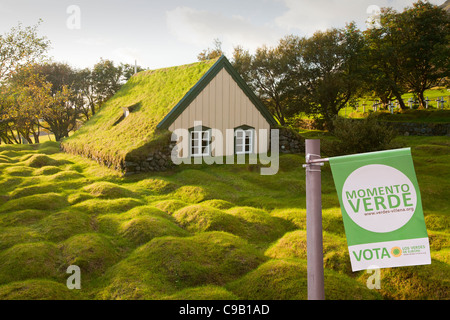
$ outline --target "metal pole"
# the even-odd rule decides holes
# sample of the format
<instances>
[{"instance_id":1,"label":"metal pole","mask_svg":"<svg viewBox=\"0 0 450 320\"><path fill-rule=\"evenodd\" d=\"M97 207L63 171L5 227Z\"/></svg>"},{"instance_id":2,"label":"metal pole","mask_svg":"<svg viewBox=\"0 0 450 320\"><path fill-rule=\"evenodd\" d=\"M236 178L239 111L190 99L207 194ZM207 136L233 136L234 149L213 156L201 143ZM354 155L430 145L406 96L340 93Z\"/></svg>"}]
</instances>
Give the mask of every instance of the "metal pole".
<instances>
[{"instance_id":1,"label":"metal pole","mask_svg":"<svg viewBox=\"0 0 450 320\"><path fill-rule=\"evenodd\" d=\"M320 140L316 139L306 139L305 144L306 158L306 198L307 220L307 274L308 300L325 300L324 287L323 247L322 228L322 216L321 193L321 166L324 163L318 163L313 160L320 159Z\"/></svg>"}]
</instances>

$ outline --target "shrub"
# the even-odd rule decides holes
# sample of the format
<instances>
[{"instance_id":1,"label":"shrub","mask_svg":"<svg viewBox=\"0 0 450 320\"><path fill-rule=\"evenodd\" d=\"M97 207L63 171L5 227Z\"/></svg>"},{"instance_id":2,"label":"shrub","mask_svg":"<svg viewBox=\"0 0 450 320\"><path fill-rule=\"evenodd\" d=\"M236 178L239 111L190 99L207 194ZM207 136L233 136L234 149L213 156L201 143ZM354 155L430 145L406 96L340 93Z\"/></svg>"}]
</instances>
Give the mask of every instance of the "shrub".
<instances>
[{"instance_id":1,"label":"shrub","mask_svg":"<svg viewBox=\"0 0 450 320\"><path fill-rule=\"evenodd\" d=\"M332 156L352 154L376 151L388 149L393 147L392 142L396 135L395 130L391 127L378 121L375 117L370 116L362 120L356 119L355 120L342 118L338 117L333 120L333 134L337 139L337 141L327 141L323 147L325 153Z\"/></svg>"}]
</instances>

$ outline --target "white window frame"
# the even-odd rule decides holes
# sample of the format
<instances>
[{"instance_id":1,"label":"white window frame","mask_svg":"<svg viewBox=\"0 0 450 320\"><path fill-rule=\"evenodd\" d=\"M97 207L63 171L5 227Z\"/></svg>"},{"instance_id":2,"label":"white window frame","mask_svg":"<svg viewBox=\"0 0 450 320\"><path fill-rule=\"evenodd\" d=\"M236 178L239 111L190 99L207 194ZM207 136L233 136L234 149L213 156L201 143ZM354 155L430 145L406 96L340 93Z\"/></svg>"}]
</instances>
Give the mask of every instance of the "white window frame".
<instances>
[{"instance_id":1,"label":"white window frame","mask_svg":"<svg viewBox=\"0 0 450 320\"><path fill-rule=\"evenodd\" d=\"M254 129L236 129L235 132L235 150L236 154L252 154L254 149ZM248 139L248 144L247 141L247 137Z\"/></svg>"},{"instance_id":2,"label":"white window frame","mask_svg":"<svg viewBox=\"0 0 450 320\"><path fill-rule=\"evenodd\" d=\"M190 131L189 141L189 145L190 155L193 157L195 157L210 156L211 136L210 130L194 130ZM197 148L197 152L193 152L193 148ZM203 144L204 142L208 143L204 146ZM193 144L195 140L197 143ZM196 135L196 138L194 138L194 135Z\"/></svg>"}]
</instances>

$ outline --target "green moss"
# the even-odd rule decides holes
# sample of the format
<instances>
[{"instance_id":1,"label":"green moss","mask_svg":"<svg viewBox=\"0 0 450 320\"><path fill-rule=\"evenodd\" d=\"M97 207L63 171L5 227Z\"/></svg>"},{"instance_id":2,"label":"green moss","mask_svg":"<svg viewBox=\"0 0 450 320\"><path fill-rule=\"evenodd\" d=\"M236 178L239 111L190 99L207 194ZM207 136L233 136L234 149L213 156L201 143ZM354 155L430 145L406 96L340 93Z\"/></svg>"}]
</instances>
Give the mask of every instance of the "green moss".
<instances>
[{"instance_id":1,"label":"green moss","mask_svg":"<svg viewBox=\"0 0 450 320\"><path fill-rule=\"evenodd\" d=\"M185 186L178 188L176 191L172 193L173 197L177 198L185 202L190 203L198 203L208 199L208 193L203 187L195 186Z\"/></svg>"},{"instance_id":2,"label":"green moss","mask_svg":"<svg viewBox=\"0 0 450 320\"><path fill-rule=\"evenodd\" d=\"M238 297L224 288L219 286L207 285L208 286L203 286L195 288L188 288L180 291L172 295L162 298L169 300L237 300Z\"/></svg>"},{"instance_id":3,"label":"green moss","mask_svg":"<svg viewBox=\"0 0 450 320\"><path fill-rule=\"evenodd\" d=\"M36 195L39 194L50 193L55 190L55 185L53 184L38 184L40 185L35 185L15 188L10 194L10 198L12 199L16 199L28 196Z\"/></svg>"},{"instance_id":4,"label":"green moss","mask_svg":"<svg viewBox=\"0 0 450 320\"><path fill-rule=\"evenodd\" d=\"M0 180L0 193L5 193L9 191L14 189L14 187L22 183L23 182L23 178L17 177L7 177L7 178Z\"/></svg>"},{"instance_id":5,"label":"green moss","mask_svg":"<svg viewBox=\"0 0 450 320\"><path fill-rule=\"evenodd\" d=\"M13 246L21 243L36 242L42 240L42 237L34 230L30 228L26 227L21 227L17 226L17 227L0 228L0 251Z\"/></svg>"},{"instance_id":6,"label":"green moss","mask_svg":"<svg viewBox=\"0 0 450 320\"><path fill-rule=\"evenodd\" d=\"M49 213L44 211L31 209L17 211L6 213L0 215L0 225L5 227L12 226L27 226L32 225L39 221Z\"/></svg>"},{"instance_id":7,"label":"green moss","mask_svg":"<svg viewBox=\"0 0 450 320\"><path fill-rule=\"evenodd\" d=\"M296 228L301 229L306 229L306 209L294 208L291 208L287 209L275 210L270 213L272 216L280 218L291 222Z\"/></svg>"},{"instance_id":8,"label":"green moss","mask_svg":"<svg viewBox=\"0 0 450 320\"><path fill-rule=\"evenodd\" d=\"M0 253L0 284L4 284L9 282L18 281L34 278L42 278L57 279L59 278L64 274L59 270L60 262L59 250L54 244L42 242L37 242L35 243L28 243L16 245Z\"/></svg>"},{"instance_id":9,"label":"green moss","mask_svg":"<svg viewBox=\"0 0 450 320\"><path fill-rule=\"evenodd\" d=\"M148 178L150 179L145 179L140 181L137 183L137 187L144 191L147 190L152 193L159 194L166 194L171 192L175 190L177 186L174 184L168 181L156 178Z\"/></svg>"},{"instance_id":10,"label":"green moss","mask_svg":"<svg viewBox=\"0 0 450 320\"><path fill-rule=\"evenodd\" d=\"M437 214L429 214L425 215L425 223L427 227L427 229L431 230L440 231L450 231L450 220L448 216L449 215Z\"/></svg>"},{"instance_id":11,"label":"green moss","mask_svg":"<svg viewBox=\"0 0 450 320\"><path fill-rule=\"evenodd\" d=\"M445 232L432 231L428 231L428 235L430 244L430 249L433 251L438 251L443 249L450 248L450 237L449 233Z\"/></svg>"},{"instance_id":12,"label":"green moss","mask_svg":"<svg viewBox=\"0 0 450 320\"><path fill-rule=\"evenodd\" d=\"M235 206L233 203L223 200L217 199L213 199L211 200L203 201L201 204L204 206L208 206L222 210L230 209L231 208Z\"/></svg>"},{"instance_id":13,"label":"green moss","mask_svg":"<svg viewBox=\"0 0 450 320\"><path fill-rule=\"evenodd\" d=\"M105 199L128 198L137 196L131 191L116 184L108 182L97 182L83 188L84 191L86 191L95 197Z\"/></svg>"},{"instance_id":14,"label":"green moss","mask_svg":"<svg viewBox=\"0 0 450 320\"><path fill-rule=\"evenodd\" d=\"M349 255L347 248L346 241L340 237L323 231L323 241L324 265L326 268L341 272L350 275L352 274ZM306 230L297 230L295 231L286 233L286 234L267 249L265 253L268 257L279 259L289 259L293 258L304 259L306 260L307 256L306 245Z\"/></svg>"},{"instance_id":15,"label":"green moss","mask_svg":"<svg viewBox=\"0 0 450 320\"><path fill-rule=\"evenodd\" d=\"M68 202L72 205L79 203L86 200L92 199L95 197L89 193L83 192L75 192L77 193L73 193L68 196Z\"/></svg>"},{"instance_id":16,"label":"green moss","mask_svg":"<svg viewBox=\"0 0 450 320\"><path fill-rule=\"evenodd\" d=\"M41 233L49 240L57 242L64 240L76 234L89 232L92 231L91 218L87 214L77 211L66 210L64 211L52 214L46 217L39 222L38 228Z\"/></svg>"},{"instance_id":17,"label":"green moss","mask_svg":"<svg viewBox=\"0 0 450 320\"><path fill-rule=\"evenodd\" d=\"M243 240L233 235L221 232L207 232L192 237L182 238L170 237L156 238L135 250L130 256L108 270L103 280L107 285L98 291L97 298L108 299L132 299L159 298L173 294L178 290L211 284L221 285L239 277L251 270L264 261L263 257Z\"/></svg>"},{"instance_id":18,"label":"green moss","mask_svg":"<svg viewBox=\"0 0 450 320\"><path fill-rule=\"evenodd\" d=\"M91 199L78 203L72 207L78 210L92 214L111 213L115 213L124 212L129 210L135 207L144 204L140 201L135 199L127 198L121 198L119 199Z\"/></svg>"},{"instance_id":19,"label":"green moss","mask_svg":"<svg viewBox=\"0 0 450 320\"><path fill-rule=\"evenodd\" d=\"M65 284L49 280L25 280L27 281L14 282L1 286L0 287L0 300L79 300L84 298L80 290L69 290Z\"/></svg>"},{"instance_id":20,"label":"green moss","mask_svg":"<svg viewBox=\"0 0 450 320\"><path fill-rule=\"evenodd\" d=\"M432 259L431 265L416 266L408 267L381 269L381 277L380 281L381 285L380 293L387 299L404 300L447 300L450 298L449 294L450 290L450 280L448 275L450 274L450 266L446 263ZM359 280L364 284L370 275L366 273L362 273Z\"/></svg>"},{"instance_id":21,"label":"green moss","mask_svg":"<svg viewBox=\"0 0 450 320\"><path fill-rule=\"evenodd\" d=\"M237 218L241 223L243 229L239 235L247 239L251 242L260 243L269 243L282 236L286 232L294 229L294 225L288 221L275 217L273 217L263 210L250 207L234 207L226 211L229 214Z\"/></svg>"},{"instance_id":22,"label":"green moss","mask_svg":"<svg viewBox=\"0 0 450 320\"><path fill-rule=\"evenodd\" d=\"M99 231L114 236L119 236L121 231L123 235L125 223L137 218L148 218L162 220L162 225L167 223L174 227L175 220L165 212L151 206L139 206L120 214L104 214L97 217ZM145 223L138 223L134 226L129 225L130 229L126 233L127 237L131 239L134 237L138 238L142 236L144 238L158 233L160 231L154 230L156 226L150 226L150 230L145 230L146 226ZM166 226L160 226L167 229Z\"/></svg>"},{"instance_id":23,"label":"green moss","mask_svg":"<svg viewBox=\"0 0 450 320\"><path fill-rule=\"evenodd\" d=\"M83 277L91 278L103 274L106 269L116 263L120 257L118 250L113 245L105 236L94 233L87 233L73 236L61 243L60 247L66 266L75 265L79 266Z\"/></svg>"},{"instance_id":24,"label":"green moss","mask_svg":"<svg viewBox=\"0 0 450 320\"><path fill-rule=\"evenodd\" d=\"M62 169L58 167L54 166L44 166L34 171L34 175L38 175L36 176L43 175L53 175L61 171L62 171Z\"/></svg>"},{"instance_id":25,"label":"green moss","mask_svg":"<svg viewBox=\"0 0 450 320\"><path fill-rule=\"evenodd\" d=\"M32 172L33 174L33 170L34 169L23 166L10 166L4 170L4 172L11 176L20 177L26 177L31 176Z\"/></svg>"},{"instance_id":26,"label":"green moss","mask_svg":"<svg viewBox=\"0 0 450 320\"><path fill-rule=\"evenodd\" d=\"M154 206L169 214L173 214L174 213L178 210L186 206L188 206L188 204L180 200L172 199L168 199L170 200L159 201L152 204Z\"/></svg>"},{"instance_id":27,"label":"green moss","mask_svg":"<svg viewBox=\"0 0 450 320\"><path fill-rule=\"evenodd\" d=\"M305 260L270 260L238 280L225 286L236 295L241 299L252 300L307 300L307 266ZM380 295L368 289L363 285L352 279L329 270L325 270L325 298L330 300L363 299L379 299Z\"/></svg>"},{"instance_id":28,"label":"green moss","mask_svg":"<svg viewBox=\"0 0 450 320\"><path fill-rule=\"evenodd\" d=\"M56 182L61 181L74 180L83 178L85 177L81 174L75 171L73 171L67 170L69 171L65 171L59 172L50 176L49 177L49 181L52 181Z\"/></svg>"},{"instance_id":29,"label":"green moss","mask_svg":"<svg viewBox=\"0 0 450 320\"><path fill-rule=\"evenodd\" d=\"M144 71L133 76L85 125L62 143L62 147L68 152L92 156L111 162L115 165L119 165L131 151L136 151L130 156L134 158L148 155L149 150L143 146L147 144L157 143L159 138L166 139L167 134L156 130L156 126L212 66L217 60L211 60L187 65L150 71ZM132 107L133 109L129 116L121 120L123 113L122 107Z\"/></svg>"},{"instance_id":30,"label":"green moss","mask_svg":"<svg viewBox=\"0 0 450 320\"><path fill-rule=\"evenodd\" d=\"M4 155L0 155L0 163L10 163L11 161L12 160L8 157Z\"/></svg>"},{"instance_id":31,"label":"green moss","mask_svg":"<svg viewBox=\"0 0 450 320\"><path fill-rule=\"evenodd\" d=\"M19 199L14 199L10 200L2 206L0 207L0 211L7 212L13 211L17 211L29 209L44 210L57 210L62 208L68 205L66 198L64 196L54 193L46 193L44 194L40 194L29 196L23 197Z\"/></svg>"},{"instance_id":32,"label":"green moss","mask_svg":"<svg viewBox=\"0 0 450 320\"><path fill-rule=\"evenodd\" d=\"M120 235L130 241L136 246L146 243L156 237L167 236L185 236L189 235L187 232L168 220L160 217L152 216L141 216L132 219L121 224L119 230Z\"/></svg>"},{"instance_id":33,"label":"green moss","mask_svg":"<svg viewBox=\"0 0 450 320\"><path fill-rule=\"evenodd\" d=\"M27 159L22 160L22 161L26 160L25 163L27 166L35 168L41 168L45 166L57 166L61 163L43 154L35 154Z\"/></svg>"},{"instance_id":34,"label":"green moss","mask_svg":"<svg viewBox=\"0 0 450 320\"><path fill-rule=\"evenodd\" d=\"M173 216L181 226L192 232L219 231L224 231L236 234L244 234L243 224L238 219L231 215L217 209L210 207L199 205L192 205L183 208L176 212Z\"/></svg>"}]
</instances>

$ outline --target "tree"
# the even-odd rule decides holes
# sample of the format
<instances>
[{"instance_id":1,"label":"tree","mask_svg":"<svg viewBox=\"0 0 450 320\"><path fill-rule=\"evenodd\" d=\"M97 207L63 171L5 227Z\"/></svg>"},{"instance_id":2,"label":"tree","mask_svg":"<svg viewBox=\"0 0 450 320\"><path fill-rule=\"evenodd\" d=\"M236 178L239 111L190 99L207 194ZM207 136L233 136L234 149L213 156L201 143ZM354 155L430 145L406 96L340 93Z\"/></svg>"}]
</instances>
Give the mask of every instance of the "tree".
<instances>
[{"instance_id":1,"label":"tree","mask_svg":"<svg viewBox=\"0 0 450 320\"><path fill-rule=\"evenodd\" d=\"M402 41L398 44L402 46L404 74L404 80L408 89L417 95L419 102L420 108L425 108L425 104L424 91L440 84L449 75L450 69L450 16L447 12L440 8L427 2L418 1L401 13L398 22L398 28L400 28L402 33Z\"/></svg>"},{"instance_id":2,"label":"tree","mask_svg":"<svg viewBox=\"0 0 450 320\"><path fill-rule=\"evenodd\" d=\"M297 77L292 71L295 67L301 50L303 39L295 36L287 36L281 39L276 47L271 47L263 46L257 49L254 56L252 56L240 46L235 47L233 55L233 65L256 94L268 108L281 125L286 125L286 119L299 111L298 96L298 89L299 83Z\"/></svg>"},{"instance_id":3,"label":"tree","mask_svg":"<svg viewBox=\"0 0 450 320\"><path fill-rule=\"evenodd\" d=\"M200 62L201 61L209 60L217 58L223 55L222 46L222 42L217 38L213 40L213 44L214 48L209 48L204 50L200 53L198 54L197 58Z\"/></svg>"},{"instance_id":4,"label":"tree","mask_svg":"<svg viewBox=\"0 0 450 320\"><path fill-rule=\"evenodd\" d=\"M388 8L381 9L380 22L381 27L367 29L364 34L367 42L367 57L369 64L370 76L366 79L368 84L368 88L373 91L375 96L379 98L386 105L394 96L399 102L401 110L406 108L406 107L401 95L407 91L406 87L403 81L404 78L402 65L403 61L403 56L401 48L398 44L402 41L402 33L400 29L396 27L398 18L398 13L392 9Z\"/></svg>"},{"instance_id":5,"label":"tree","mask_svg":"<svg viewBox=\"0 0 450 320\"><path fill-rule=\"evenodd\" d=\"M253 58L249 51L244 49L242 46L236 46L234 48L232 60L231 62L235 70L240 74L243 79L243 80L247 82L247 84L251 85L251 68L253 60Z\"/></svg>"},{"instance_id":6,"label":"tree","mask_svg":"<svg viewBox=\"0 0 450 320\"><path fill-rule=\"evenodd\" d=\"M72 95L73 95L67 85L63 85L60 91L56 91L51 97L50 101L45 108L43 108L41 115L44 122L41 126L53 133L56 141L60 141L63 138L69 136L69 132L75 130L76 126L76 122L79 117L79 110L75 104L73 104Z\"/></svg>"},{"instance_id":7,"label":"tree","mask_svg":"<svg viewBox=\"0 0 450 320\"><path fill-rule=\"evenodd\" d=\"M40 121L44 109L49 106L51 95L51 84L45 81L44 77L34 72L33 66L27 66L21 68L11 79L7 95L9 95L9 107L7 115L9 120L13 122L15 131L24 139L29 143L33 143L30 137L32 134L35 143L39 143L40 130L41 126ZM11 130L12 137L16 141L15 133Z\"/></svg>"},{"instance_id":8,"label":"tree","mask_svg":"<svg viewBox=\"0 0 450 320\"><path fill-rule=\"evenodd\" d=\"M328 125L332 126L332 120L345 105L356 97L361 88L365 65L363 52L364 46L364 40L362 34L353 23L342 29L332 29L322 32L317 32L310 38L305 41L299 68L299 73L298 78L301 79L300 94L303 98L299 101L304 104L304 108L309 113L314 115L323 117Z\"/></svg>"},{"instance_id":9,"label":"tree","mask_svg":"<svg viewBox=\"0 0 450 320\"><path fill-rule=\"evenodd\" d=\"M42 20L40 20L36 25L24 27L19 23L17 27L13 27L9 32L3 35L0 35L0 83L3 83L7 77L14 73L19 67L41 60L49 47L50 43L45 37L38 37L37 30Z\"/></svg>"},{"instance_id":10,"label":"tree","mask_svg":"<svg viewBox=\"0 0 450 320\"><path fill-rule=\"evenodd\" d=\"M86 68L76 72L73 89L76 91L79 101L83 102L79 110L85 115L86 119L89 119L91 115L95 115L96 112L101 106L105 102L115 94L121 87L134 73L134 66L127 64L120 64L116 67L112 60L105 60L101 59L98 63L94 65L93 69ZM137 66L137 72L145 70L141 67Z\"/></svg>"},{"instance_id":11,"label":"tree","mask_svg":"<svg viewBox=\"0 0 450 320\"><path fill-rule=\"evenodd\" d=\"M450 16L442 9L427 2L419 1L400 13L390 8L383 8L380 17L381 27L369 29L364 33L369 46L368 57L371 63L371 68L370 88L382 99L388 100L392 97L396 97L402 109L407 109L401 95L408 91L416 93L421 108L425 107L424 91L441 84L448 75L450 66L449 61L450 53L449 38L450 30Z\"/></svg>"}]
</instances>

